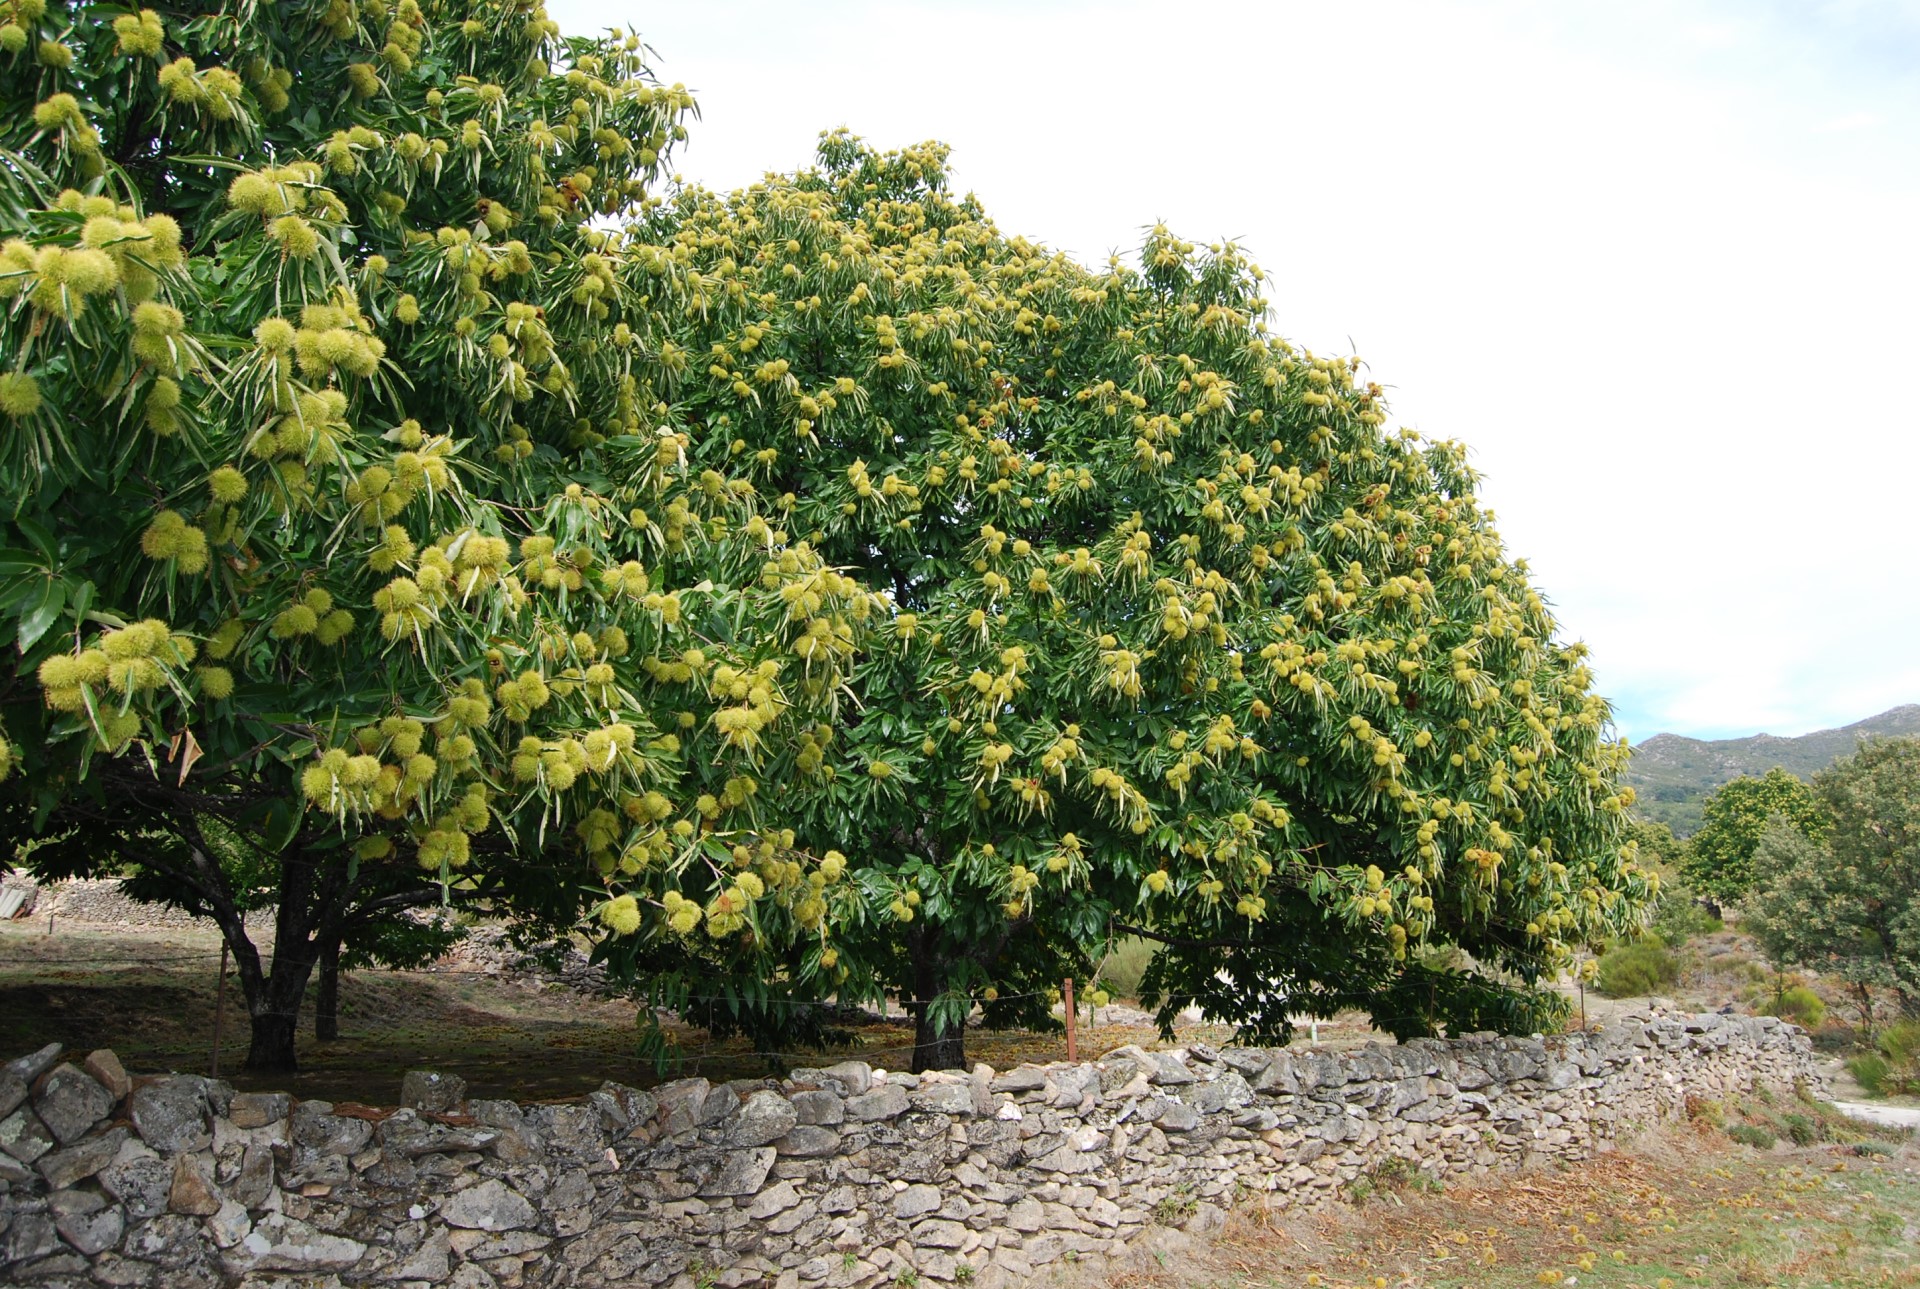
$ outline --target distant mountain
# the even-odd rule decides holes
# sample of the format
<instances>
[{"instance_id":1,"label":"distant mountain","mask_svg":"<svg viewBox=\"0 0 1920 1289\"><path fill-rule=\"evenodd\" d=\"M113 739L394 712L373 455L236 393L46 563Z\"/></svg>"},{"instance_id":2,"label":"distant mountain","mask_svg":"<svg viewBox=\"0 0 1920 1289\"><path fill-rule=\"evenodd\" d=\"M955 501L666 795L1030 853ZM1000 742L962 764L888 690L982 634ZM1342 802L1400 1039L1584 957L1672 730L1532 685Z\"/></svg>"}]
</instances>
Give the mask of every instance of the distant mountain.
<instances>
[{"instance_id":1,"label":"distant mountain","mask_svg":"<svg viewBox=\"0 0 1920 1289\"><path fill-rule=\"evenodd\" d=\"M1716 787L1741 775L1762 775L1777 766L1803 779L1855 750L1862 737L1920 735L1920 704L1907 704L1842 728L1818 731L1791 738L1760 734L1745 738L1705 741L1667 733L1656 734L1635 747L1625 780L1637 790L1636 812L1646 819L1665 823L1680 837L1688 836L1700 826L1704 798Z\"/></svg>"}]
</instances>

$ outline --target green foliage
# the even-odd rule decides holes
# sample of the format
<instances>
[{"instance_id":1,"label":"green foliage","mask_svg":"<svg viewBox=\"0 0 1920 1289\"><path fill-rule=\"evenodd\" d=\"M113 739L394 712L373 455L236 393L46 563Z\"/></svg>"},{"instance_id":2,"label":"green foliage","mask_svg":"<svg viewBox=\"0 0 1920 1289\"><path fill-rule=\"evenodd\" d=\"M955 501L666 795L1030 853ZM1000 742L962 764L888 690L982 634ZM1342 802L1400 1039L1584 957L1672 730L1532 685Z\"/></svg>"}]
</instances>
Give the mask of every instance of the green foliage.
<instances>
[{"instance_id":1,"label":"green foliage","mask_svg":"<svg viewBox=\"0 0 1920 1289\"><path fill-rule=\"evenodd\" d=\"M1825 828L1825 817L1811 787L1776 767L1759 778L1747 777L1732 780L1715 791L1705 802L1703 824L1689 841L1680 859L1680 872L1706 896L1724 904L1743 899L1754 886L1753 857L1761 837L1776 816L1816 842Z\"/></svg>"},{"instance_id":2,"label":"green foliage","mask_svg":"<svg viewBox=\"0 0 1920 1289\"><path fill-rule=\"evenodd\" d=\"M1645 996L1664 991L1672 986L1679 977L1679 960L1657 935L1649 934L1640 940L1614 946L1598 959L1596 981L1602 992L1616 998Z\"/></svg>"},{"instance_id":3,"label":"green foliage","mask_svg":"<svg viewBox=\"0 0 1920 1289\"><path fill-rule=\"evenodd\" d=\"M1764 1150L1772 1149L1778 1139L1774 1132L1767 1128L1752 1124L1737 1124L1726 1128L1727 1136L1735 1142Z\"/></svg>"},{"instance_id":4,"label":"green foliage","mask_svg":"<svg viewBox=\"0 0 1920 1289\"><path fill-rule=\"evenodd\" d=\"M820 773L817 756L796 754L789 797L801 838L844 848L875 920L842 929L790 969L848 994L894 989L914 999L997 996L1006 1018L1064 974L1083 978L1114 933L1143 933L1164 943L1141 983L1166 1020L1192 1002L1267 1035L1285 1032L1287 1015L1401 1000L1396 1024L1433 1026L1412 1000L1454 997L1429 979L1405 990L1407 947L1439 934L1527 982L1564 960L1573 942L1634 926L1650 886L1623 852L1626 800L1613 783L1620 757L1579 647L1559 644L1545 604L1499 547L1458 447L1387 432L1381 390L1358 380L1355 362L1310 354L1266 334L1263 274L1233 245L1199 247L1157 228L1142 249L1144 268L1089 271L994 227L972 200L952 197L937 146L880 155L839 134L822 142L818 169L724 197L690 192L669 210L686 270L713 280L708 308L679 315L671 344L694 356L677 390L676 414L710 429L689 447L697 463L744 462L764 493L793 497L792 522L832 564L854 566L892 605L850 681L861 715L815 735L856 773Z\"/></svg>"},{"instance_id":5,"label":"green foliage","mask_svg":"<svg viewBox=\"0 0 1920 1289\"><path fill-rule=\"evenodd\" d=\"M1754 855L1755 894L1748 902L1744 923L1777 965L1806 967L1839 979L1859 994L1868 1023L1873 989L1891 989L1908 1015L1920 1005L1920 738L1865 743L1859 752L1815 776L1813 787L1827 823L1821 843L1782 823L1767 829Z\"/></svg>"},{"instance_id":6,"label":"green foliage","mask_svg":"<svg viewBox=\"0 0 1920 1289\"><path fill-rule=\"evenodd\" d=\"M1885 1095L1889 1092L1888 1079L1894 1068L1892 1063L1884 1056L1877 1052L1869 1052L1848 1058L1845 1063L1850 1074L1872 1095Z\"/></svg>"},{"instance_id":7,"label":"green foliage","mask_svg":"<svg viewBox=\"0 0 1920 1289\"><path fill-rule=\"evenodd\" d=\"M1195 1002L1259 1038L1285 1037L1291 1015L1364 1007L1393 1032L1541 1026L1564 1002L1530 988L1585 943L1636 929L1657 883L1628 841L1623 757L1588 667L1493 528L1461 446L1388 430L1384 394L1354 359L1317 356L1269 335L1263 273L1238 249L1150 233L1138 268L1088 269L1000 229L950 186L939 146L881 155L842 133L823 139L817 168L730 195L651 188L693 100L653 80L636 38L563 39L539 7L497 0L265 6L234 0L209 13L53 4L31 34L64 42L70 59L2 52L1 346L0 473L15 506L0 554L0 606L21 656L2 714L22 762L11 807L76 855L122 852L219 912L241 952L233 889L198 835L211 818L251 849L296 917L276 979L353 922L441 893L499 900L556 930L596 917L610 967L762 1036L781 1031L809 1000L899 992L948 1034L977 1000L993 1023L1049 1023L1046 989L1126 933L1162 943L1138 985L1164 1023ZM1473 969L1408 962L1429 941L1468 951Z\"/></svg>"},{"instance_id":8,"label":"green foliage","mask_svg":"<svg viewBox=\"0 0 1920 1289\"><path fill-rule=\"evenodd\" d=\"M1818 1028L1825 1020L1827 1009L1825 1003L1813 990L1804 986L1796 986L1785 990L1765 1008L1767 1013L1787 1019L1807 1029Z\"/></svg>"},{"instance_id":9,"label":"green foliage","mask_svg":"<svg viewBox=\"0 0 1920 1289\"><path fill-rule=\"evenodd\" d=\"M239 895L199 834L214 820L270 870L283 908L283 991L348 923L458 892L509 898L561 926L593 908L610 931L688 946L692 957L752 960L826 914L789 834L762 819L757 773L811 711L831 709L845 656L792 651L807 621L829 622L849 642L875 601L821 561L724 457L691 466L692 429L669 409L676 361L657 320L693 309L698 292L647 230L611 226L643 212L662 152L681 136L692 98L651 78L636 38L563 39L538 5L487 1L316 6L231 1L209 12L53 3L33 18L26 52L0 51L0 349L10 367L0 385L0 618L20 653L3 715L21 767L11 787L33 830L68 844L35 857L70 865L118 853L223 917L251 1000L267 985L238 924ZM69 51L53 61L32 52L41 39Z\"/></svg>"}]
</instances>

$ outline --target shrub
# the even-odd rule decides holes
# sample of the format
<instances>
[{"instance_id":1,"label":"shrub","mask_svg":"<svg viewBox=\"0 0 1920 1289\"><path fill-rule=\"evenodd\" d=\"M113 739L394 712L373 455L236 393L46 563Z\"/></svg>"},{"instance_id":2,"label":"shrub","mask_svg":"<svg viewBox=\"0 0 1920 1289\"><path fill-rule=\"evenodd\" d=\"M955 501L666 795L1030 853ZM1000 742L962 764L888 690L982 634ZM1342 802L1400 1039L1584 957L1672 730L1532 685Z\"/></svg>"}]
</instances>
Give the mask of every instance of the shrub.
<instances>
[{"instance_id":1,"label":"shrub","mask_svg":"<svg viewBox=\"0 0 1920 1289\"><path fill-rule=\"evenodd\" d=\"M1771 1149L1776 1143L1777 1139L1774 1133L1765 1128L1753 1125L1741 1124L1726 1129L1729 1138L1736 1142L1760 1149Z\"/></svg>"},{"instance_id":2,"label":"shrub","mask_svg":"<svg viewBox=\"0 0 1920 1289\"><path fill-rule=\"evenodd\" d=\"M1788 1137L1795 1145L1804 1146L1812 1145L1822 1137L1821 1124L1807 1116L1789 1113L1783 1117L1782 1124Z\"/></svg>"},{"instance_id":3,"label":"shrub","mask_svg":"<svg viewBox=\"0 0 1920 1289\"><path fill-rule=\"evenodd\" d=\"M1894 1064L1908 1064L1920 1059L1920 1021L1908 1020L1894 1024L1882 1031L1877 1041L1878 1049Z\"/></svg>"},{"instance_id":4,"label":"shrub","mask_svg":"<svg viewBox=\"0 0 1920 1289\"><path fill-rule=\"evenodd\" d=\"M1786 990L1767 1009L1768 1013L1792 1021L1810 1030L1819 1027L1825 1019L1827 1009L1823 1001L1811 989L1804 986L1797 986Z\"/></svg>"},{"instance_id":5,"label":"shrub","mask_svg":"<svg viewBox=\"0 0 1920 1289\"><path fill-rule=\"evenodd\" d=\"M1877 1053L1868 1053L1849 1058L1846 1062L1846 1068L1860 1085L1873 1095L1885 1095L1886 1083L1892 1068L1891 1063L1883 1056Z\"/></svg>"},{"instance_id":6,"label":"shrub","mask_svg":"<svg viewBox=\"0 0 1920 1289\"><path fill-rule=\"evenodd\" d=\"M1650 929L1670 946L1676 948L1682 947L1693 936L1713 933L1723 929L1723 921L1698 900L1688 888L1664 884Z\"/></svg>"},{"instance_id":7,"label":"shrub","mask_svg":"<svg viewBox=\"0 0 1920 1289\"><path fill-rule=\"evenodd\" d=\"M1648 935L1636 943L1619 945L1611 949L1598 960L1597 983L1602 992L1613 997L1631 997L1649 995L1671 986L1678 978L1679 962L1658 935Z\"/></svg>"}]
</instances>

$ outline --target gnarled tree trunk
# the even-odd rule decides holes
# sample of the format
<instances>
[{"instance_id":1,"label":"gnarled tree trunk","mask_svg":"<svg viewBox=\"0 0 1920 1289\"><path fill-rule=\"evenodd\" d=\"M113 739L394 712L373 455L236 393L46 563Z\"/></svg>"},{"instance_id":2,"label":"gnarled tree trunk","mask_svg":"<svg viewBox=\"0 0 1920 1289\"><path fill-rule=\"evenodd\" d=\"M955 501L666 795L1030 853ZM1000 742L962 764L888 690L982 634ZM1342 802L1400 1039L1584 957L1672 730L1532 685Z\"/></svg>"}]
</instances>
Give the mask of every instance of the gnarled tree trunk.
<instances>
[{"instance_id":1,"label":"gnarled tree trunk","mask_svg":"<svg viewBox=\"0 0 1920 1289\"><path fill-rule=\"evenodd\" d=\"M327 1043L339 1037L338 1015L340 972L339 962L341 947L338 940L332 940L321 946L318 963L319 976L315 1000L315 1039Z\"/></svg>"}]
</instances>

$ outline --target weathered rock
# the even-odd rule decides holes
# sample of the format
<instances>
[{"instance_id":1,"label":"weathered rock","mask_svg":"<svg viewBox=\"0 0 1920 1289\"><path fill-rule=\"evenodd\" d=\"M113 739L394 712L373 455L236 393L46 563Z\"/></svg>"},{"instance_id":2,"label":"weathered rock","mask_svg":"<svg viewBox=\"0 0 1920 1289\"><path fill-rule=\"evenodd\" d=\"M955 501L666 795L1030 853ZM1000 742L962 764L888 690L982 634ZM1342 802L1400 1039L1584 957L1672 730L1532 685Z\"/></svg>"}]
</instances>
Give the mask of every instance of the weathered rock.
<instances>
[{"instance_id":1,"label":"weathered rock","mask_svg":"<svg viewBox=\"0 0 1920 1289\"><path fill-rule=\"evenodd\" d=\"M319 1231L307 1223L281 1214L274 1214L262 1220L238 1245L226 1252L226 1263L230 1270L315 1272L348 1270L366 1253L367 1246L361 1242Z\"/></svg>"},{"instance_id":2,"label":"weathered rock","mask_svg":"<svg viewBox=\"0 0 1920 1289\"><path fill-rule=\"evenodd\" d=\"M777 1092L764 1090L751 1093L741 1104L739 1112L728 1132L728 1143L737 1146L761 1146L785 1136L797 1123L797 1114L793 1105Z\"/></svg>"},{"instance_id":3,"label":"weathered rock","mask_svg":"<svg viewBox=\"0 0 1920 1289\"><path fill-rule=\"evenodd\" d=\"M790 1099L798 1123L802 1125L835 1126L845 1121L845 1098L831 1091L816 1090L795 1092Z\"/></svg>"},{"instance_id":4,"label":"weathered rock","mask_svg":"<svg viewBox=\"0 0 1920 1289\"><path fill-rule=\"evenodd\" d=\"M55 1218L56 1230L66 1242L81 1254L92 1256L117 1246L125 1228L125 1217L120 1205L114 1204L86 1214L68 1214Z\"/></svg>"},{"instance_id":5,"label":"weathered rock","mask_svg":"<svg viewBox=\"0 0 1920 1289\"><path fill-rule=\"evenodd\" d=\"M399 1104L426 1113L442 1114L449 1113L464 1102L467 1086L466 1080L458 1076L429 1071L410 1071L403 1077Z\"/></svg>"},{"instance_id":6,"label":"weathered rock","mask_svg":"<svg viewBox=\"0 0 1920 1289\"><path fill-rule=\"evenodd\" d=\"M50 1151L55 1143L53 1135L30 1107L22 1105L0 1122L0 1150L24 1164L31 1164Z\"/></svg>"},{"instance_id":7,"label":"weathered rock","mask_svg":"<svg viewBox=\"0 0 1920 1289\"><path fill-rule=\"evenodd\" d=\"M98 1171L99 1181L105 1191L121 1201L126 1207L130 1220L141 1221L155 1217L165 1212L173 1174L173 1163L153 1153L137 1139L123 1141L112 1162Z\"/></svg>"},{"instance_id":8,"label":"weathered rock","mask_svg":"<svg viewBox=\"0 0 1920 1289\"><path fill-rule=\"evenodd\" d=\"M535 1210L525 1197L498 1179L493 1179L454 1194L441 1204L440 1215L450 1226L486 1231L517 1230L533 1226L538 1218Z\"/></svg>"},{"instance_id":9,"label":"weathered rock","mask_svg":"<svg viewBox=\"0 0 1920 1289\"><path fill-rule=\"evenodd\" d=\"M9 1061L5 1067L5 1072L13 1076L30 1088L36 1081L56 1065L64 1049L61 1044L53 1042L34 1052Z\"/></svg>"},{"instance_id":10,"label":"weathered rock","mask_svg":"<svg viewBox=\"0 0 1920 1289\"><path fill-rule=\"evenodd\" d=\"M27 1083L18 1075L9 1069L0 1069L0 1118L8 1116L26 1100L29 1090Z\"/></svg>"},{"instance_id":11,"label":"weathered rock","mask_svg":"<svg viewBox=\"0 0 1920 1289\"><path fill-rule=\"evenodd\" d=\"M68 1144L80 1138L111 1112L116 1100L100 1082L80 1068L70 1064L61 1064L47 1074L39 1084L34 1100L35 1111L59 1144Z\"/></svg>"},{"instance_id":12,"label":"weathered rock","mask_svg":"<svg viewBox=\"0 0 1920 1289\"><path fill-rule=\"evenodd\" d=\"M110 1049L99 1049L90 1053L83 1064L85 1071L103 1086L115 1106L131 1092L132 1082L117 1054Z\"/></svg>"},{"instance_id":13,"label":"weathered rock","mask_svg":"<svg viewBox=\"0 0 1920 1289\"><path fill-rule=\"evenodd\" d=\"M223 1250L231 1248L242 1240L251 1232L252 1222L246 1207L231 1197L223 1199L217 1212L207 1219L207 1230L215 1245Z\"/></svg>"},{"instance_id":14,"label":"weathered rock","mask_svg":"<svg viewBox=\"0 0 1920 1289\"><path fill-rule=\"evenodd\" d=\"M754 1194L760 1189L771 1169L777 1153L772 1146L727 1151L712 1161L688 1168L689 1176L696 1179L697 1194L703 1197L738 1196Z\"/></svg>"},{"instance_id":15,"label":"weathered rock","mask_svg":"<svg viewBox=\"0 0 1920 1289\"><path fill-rule=\"evenodd\" d=\"M435 1231L412 1253L403 1262L381 1275L383 1280L424 1281L437 1284L449 1277L452 1250L448 1231L441 1229Z\"/></svg>"},{"instance_id":16,"label":"weathered rock","mask_svg":"<svg viewBox=\"0 0 1920 1289\"><path fill-rule=\"evenodd\" d=\"M127 1137L125 1128L116 1128L63 1149L50 1152L39 1159L36 1166L48 1185L55 1189L70 1187L87 1178L95 1175L113 1161Z\"/></svg>"},{"instance_id":17,"label":"weathered rock","mask_svg":"<svg viewBox=\"0 0 1920 1289\"><path fill-rule=\"evenodd\" d=\"M284 1092L255 1093L238 1093L232 1100L228 1114L233 1126L250 1129L261 1128L277 1123L291 1112L292 1098Z\"/></svg>"},{"instance_id":18,"label":"weathered rock","mask_svg":"<svg viewBox=\"0 0 1920 1289\"><path fill-rule=\"evenodd\" d=\"M807 1125L799 1125L774 1144L780 1155L806 1158L817 1157L833 1154L839 1149L842 1139L841 1133L830 1128Z\"/></svg>"},{"instance_id":19,"label":"weathered rock","mask_svg":"<svg viewBox=\"0 0 1920 1289\"><path fill-rule=\"evenodd\" d=\"M222 1197L211 1179L192 1155L181 1155L176 1158L166 1206L170 1211L199 1217L210 1217L218 1212L222 1203Z\"/></svg>"},{"instance_id":20,"label":"weathered rock","mask_svg":"<svg viewBox=\"0 0 1920 1289\"><path fill-rule=\"evenodd\" d=\"M910 1107L907 1091L896 1084L888 1083L866 1093L850 1097L845 1104L846 1117L858 1123L893 1119L907 1112Z\"/></svg>"},{"instance_id":21,"label":"weathered rock","mask_svg":"<svg viewBox=\"0 0 1920 1289\"><path fill-rule=\"evenodd\" d=\"M174 1076L136 1086L130 1097L130 1115L135 1129L146 1144L157 1152L168 1154L203 1150L211 1143L209 1108L200 1080L189 1076Z\"/></svg>"},{"instance_id":22,"label":"weathered rock","mask_svg":"<svg viewBox=\"0 0 1920 1289\"><path fill-rule=\"evenodd\" d=\"M892 1206L893 1215L900 1220L907 1221L939 1210L943 1202L943 1197L939 1188L928 1184L917 1184L909 1186L895 1195Z\"/></svg>"}]
</instances>

